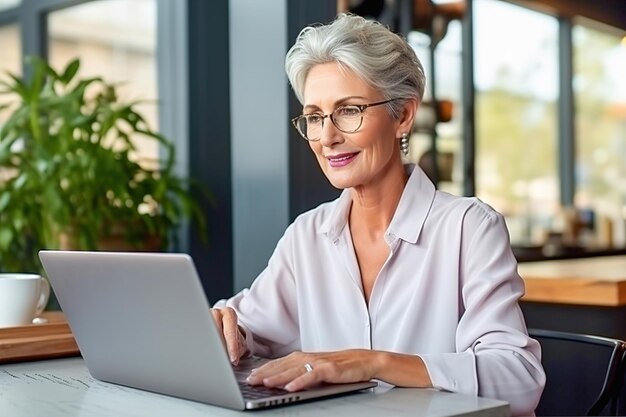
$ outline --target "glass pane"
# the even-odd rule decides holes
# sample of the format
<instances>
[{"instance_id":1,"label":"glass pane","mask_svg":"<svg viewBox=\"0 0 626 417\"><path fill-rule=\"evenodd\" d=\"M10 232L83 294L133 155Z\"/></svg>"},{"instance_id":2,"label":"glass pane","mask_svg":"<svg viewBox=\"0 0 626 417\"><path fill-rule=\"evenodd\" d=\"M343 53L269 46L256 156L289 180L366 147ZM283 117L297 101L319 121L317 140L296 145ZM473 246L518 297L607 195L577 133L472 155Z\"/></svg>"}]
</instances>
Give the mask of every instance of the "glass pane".
<instances>
[{"instance_id":1,"label":"glass pane","mask_svg":"<svg viewBox=\"0 0 626 417\"><path fill-rule=\"evenodd\" d=\"M476 194L506 216L513 244L542 244L547 231L555 227L552 223L559 208L559 195L557 145L558 49L558 24L555 18L503 2L490 0L475 0L474 5L474 31L476 108Z\"/></svg>"},{"instance_id":2,"label":"glass pane","mask_svg":"<svg viewBox=\"0 0 626 417\"><path fill-rule=\"evenodd\" d=\"M590 210L595 214L596 240L589 243L601 246L625 246L626 240L624 233L626 218L626 77L626 33L594 25L589 22L577 25L573 28L574 72L573 83L576 113L575 121L576 153L576 183L575 204L577 208Z\"/></svg>"},{"instance_id":3,"label":"glass pane","mask_svg":"<svg viewBox=\"0 0 626 417\"><path fill-rule=\"evenodd\" d=\"M435 54L435 71L437 95L438 100L450 103L452 112L450 121L437 124L437 149L439 154L438 163L440 174L440 189L454 194L461 195L463 191L462 164L463 160L462 147L462 65L462 27L460 21L456 20L449 23L446 35L437 46ZM440 106L440 112L445 113L446 106Z\"/></svg>"},{"instance_id":4,"label":"glass pane","mask_svg":"<svg viewBox=\"0 0 626 417\"><path fill-rule=\"evenodd\" d=\"M120 98L126 101L135 100L146 100L138 109L146 118L152 129L157 130L158 126L156 55L156 0L104 0L71 7L50 13L48 17L49 33L49 63L56 69L64 68L68 62L77 57L81 59L80 77L100 76L110 83L119 83ZM141 158L157 159L159 149L152 141L142 142L140 137L136 142Z\"/></svg>"},{"instance_id":5,"label":"glass pane","mask_svg":"<svg viewBox=\"0 0 626 417\"><path fill-rule=\"evenodd\" d=\"M435 62L436 92L437 100L452 104L452 120L442 123L438 123L436 127L439 176L440 181L438 185L440 189L456 194L461 194L463 181L462 174L462 124L461 117L462 113L461 104L461 25L459 21L452 21L448 26L447 33L437 46L435 53ZM432 166L430 150L431 146L431 136L429 132L432 128L432 94L430 80L434 73L430 63L430 40L428 36L419 32L410 32L407 39L416 52L424 67L427 79L427 84L424 98L424 102L418 111L416 127L411 138L410 153L408 159L414 163L418 163L428 172Z\"/></svg>"},{"instance_id":6,"label":"glass pane","mask_svg":"<svg viewBox=\"0 0 626 417\"><path fill-rule=\"evenodd\" d=\"M21 0L0 0L0 11L5 10L18 6L21 2Z\"/></svg>"},{"instance_id":7,"label":"glass pane","mask_svg":"<svg viewBox=\"0 0 626 417\"><path fill-rule=\"evenodd\" d=\"M21 44L20 33L18 24L12 24L0 26L0 45L3 45L0 49L0 79L4 79L7 75L7 72L18 75L21 75L22 71L21 58ZM4 112L0 110L0 125L7 118L6 109ZM4 97L0 95L0 105L2 105Z\"/></svg>"},{"instance_id":8,"label":"glass pane","mask_svg":"<svg viewBox=\"0 0 626 417\"><path fill-rule=\"evenodd\" d=\"M433 72L432 71L430 60L430 40L429 36L421 32L413 31L407 35L407 40L415 51L424 69L426 80L426 84L422 103L416 116L416 122L410 140L409 154L406 159L409 162L418 164L428 173L429 168L428 164L427 153L431 146L431 137L430 133L432 124L434 119L430 106L432 102L432 95L430 81Z\"/></svg>"}]
</instances>

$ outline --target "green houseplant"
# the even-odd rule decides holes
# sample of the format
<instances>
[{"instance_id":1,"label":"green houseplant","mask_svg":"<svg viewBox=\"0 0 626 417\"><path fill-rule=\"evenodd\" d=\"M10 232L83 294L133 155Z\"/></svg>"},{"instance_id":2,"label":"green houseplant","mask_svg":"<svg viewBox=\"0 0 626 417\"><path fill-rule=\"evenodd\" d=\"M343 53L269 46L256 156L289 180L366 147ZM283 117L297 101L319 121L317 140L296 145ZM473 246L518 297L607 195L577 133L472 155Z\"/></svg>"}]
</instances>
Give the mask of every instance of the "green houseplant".
<instances>
[{"instance_id":1,"label":"green houseplant","mask_svg":"<svg viewBox=\"0 0 626 417\"><path fill-rule=\"evenodd\" d=\"M159 250L168 248L181 222L191 219L204 231L205 221L197 196L209 196L188 180L173 173L174 147L166 138L151 129L136 108L139 102L124 102L118 98L116 86L97 77L82 79L77 76L80 65L79 59L73 61L58 73L40 58L30 58L32 75L28 80L8 73L7 81L0 82L0 98L8 98L0 108L9 117L0 128L0 270L40 270L36 254L40 248L105 249L145 248L146 242L152 242L148 249ZM133 140L139 136L157 142L162 150L159 162L139 160ZM115 237L119 243L108 243Z\"/></svg>"}]
</instances>

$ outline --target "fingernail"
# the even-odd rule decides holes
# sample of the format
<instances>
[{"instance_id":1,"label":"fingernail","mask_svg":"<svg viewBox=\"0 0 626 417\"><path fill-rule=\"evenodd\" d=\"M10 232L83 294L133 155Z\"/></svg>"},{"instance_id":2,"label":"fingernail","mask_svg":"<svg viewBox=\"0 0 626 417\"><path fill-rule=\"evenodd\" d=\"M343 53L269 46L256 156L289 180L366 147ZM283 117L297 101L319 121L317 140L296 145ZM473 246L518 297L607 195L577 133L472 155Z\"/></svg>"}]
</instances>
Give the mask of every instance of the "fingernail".
<instances>
[{"instance_id":1,"label":"fingernail","mask_svg":"<svg viewBox=\"0 0 626 417\"><path fill-rule=\"evenodd\" d=\"M292 383L288 383L288 384L284 386L284 389L288 391L292 391L294 388L294 384Z\"/></svg>"}]
</instances>

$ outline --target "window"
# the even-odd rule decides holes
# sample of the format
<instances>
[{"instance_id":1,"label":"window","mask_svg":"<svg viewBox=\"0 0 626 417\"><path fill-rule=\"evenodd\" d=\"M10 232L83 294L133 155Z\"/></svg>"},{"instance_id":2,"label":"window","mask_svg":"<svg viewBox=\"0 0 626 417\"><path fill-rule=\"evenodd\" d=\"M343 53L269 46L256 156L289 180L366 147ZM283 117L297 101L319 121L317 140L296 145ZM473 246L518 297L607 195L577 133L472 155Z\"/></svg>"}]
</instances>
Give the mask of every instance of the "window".
<instances>
[{"instance_id":1,"label":"window","mask_svg":"<svg viewBox=\"0 0 626 417\"><path fill-rule=\"evenodd\" d=\"M626 33L581 20L573 27L573 83L575 106L575 132L576 142L575 167L575 204L577 208L591 210L595 213L597 227L607 227L609 235L604 237L604 241L592 242L605 247L613 243L623 247L626 243L624 232L624 222L626 218L626 126L626 43ZM613 229L617 232L611 237Z\"/></svg>"},{"instance_id":2,"label":"window","mask_svg":"<svg viewBox=\"0 0 626 417\"><path fill-rule=\"evenodd\" d=\"M552 227L551 223L560 207L557 150L558 49L558 23L555 18L503 2L488 0L475 0L474 5L474 32L476 107L476 195L505 215L513 244L543 243L544 232Z\"/></svg>"},{"instance_id":3,"label":"window","mask_svg":"<svg viewBox=\"0 0 626 417\"><path fill-rule=\"evenodd\" d=\"M21 48L19 26L18 24L10 24L0 26L0 45L3 45L0 49L0 79L6 78L6 72L8 72L19 75L22 73L21 56ZM1 110L0 113L0 125L6 118L6 117ZM0 96L0 105L3 103L2 98L4 97Z\"/></svg>"},{"instance_id":4,"label":"window","mask_svg":"<svg viewBox=\"0 0 626 417\"><path fill-rule=\"evenodd\" d=\"M0 0L0 11L10 9L17 6L21 3L21 0Z\"/></svg>"},{"instance_id":5,"label":"window","mask_svg":"<svg viewBox=\"0 0 626 417\"><path fill-rule=\"evenodd\" d=\"M156 0L106 0L88 3L55 11L48 15L49 41L49 62L55 68L63 68L68 62L77 57L81 59L80 77L102 76L106 81L120 83L120 97L127 101L146 101L137 109L145 116L153 130L158 130L156 43ZM140 137L136 142L141 159L157 160L159 149L153 142L142 143Z\"/></svg>"},{"instance_id":6,"label":"window","mask_svg":"<svg viewBox=\"0 0 626 417\"><path fill-rule=\"evenodd\" d=\"M430 58L430 39L428 35L417 31L408 33L407 40L414 50L423 67L426 78L426 84L422 103L416 114L416 123L412 134L410 140L409 154L407 160L413 163L417 164L423 156L425 156L431 145L431 126L434 122L434 117L431 110L428 107L432 100L432 93L430 85L430 79L433 73Z\"/></svg>"},{"instance_id":7,"label":"window","mask_svg":"<svg viewBox=\"0 0 626 417\"><path fill-rule=\"evenodd\" d=\"M21 74L22 70L21 59L21 46L19 26L18 24L9 24L0 26L0 45L3 45L0 49L0 71L5 72L10 72L16 74Z\"/></svg>"},{"instance_id":8,"label":"window","mask_svg":"<svg viewBox=\"0 0 626 417\"><path fill-rule=\"evenodd\" d=\"M456 20L449 23L446 35L437 46L435 54L437 100L451 103L452 119L448 122L437 124L437 136L438 166L440 174L440 180L439 189L458 195L463 195L463 188L462 163L463 159L462 148L462 100L461 96L462 70L461 54L462 50L462 29L460 21Z\"/></svg>"},{"instance_id":9,"label":"window","mask_svg":"<svg viewBox=\"0 0 626 417\"><path fill-rule=\"evenodd\" d=\"M416 52L424 68L427 80L423 102L416 117L416 127L411 139L409 160L414 163L419 163L426 172L432 169L431 154L432 140L431 135L436 134L439 176L438 188L458 195L462 194L463 181L462 172L461 79L461 25L459 21L451 21L449 25L445 37L436 45L434 57L436 94L437 101L444 101L452 104L452 120L444 123L438 123L433 133L434 114L432 108L433 96L431 80L433 73L433 66L430 61L430 38L425 34L418 32L411 32L408 37L409 42Z\"/></svg>"}]
</instances>

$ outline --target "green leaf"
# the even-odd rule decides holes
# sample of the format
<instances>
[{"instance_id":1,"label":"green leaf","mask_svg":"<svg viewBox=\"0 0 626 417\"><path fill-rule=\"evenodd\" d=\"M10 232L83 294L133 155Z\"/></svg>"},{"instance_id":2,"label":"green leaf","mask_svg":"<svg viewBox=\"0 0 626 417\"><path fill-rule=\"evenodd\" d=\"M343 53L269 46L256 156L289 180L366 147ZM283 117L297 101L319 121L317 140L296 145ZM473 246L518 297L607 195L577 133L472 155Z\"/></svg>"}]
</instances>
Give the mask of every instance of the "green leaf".
<instances>
[{"instance_id":1,"label":"green leaf","mask_svg":"<svg viewBox=\"0 0 626 417\"><path fill-rule=\"evenodd\" d=\"M12 154L11 149L12 143L13 145L14 140L1 140L0 143L0 166L5 166L9 160ZM0 138L2 138L2 136L0 133Z\"/></svg>"},{"instance_id":2,"label":"green leaf","mask_svg":"<svg viewBox=\"0 0 626 417\"><path fill-rule=\"evenodd\" d=\"M29 176L26 172L22 172L15 180L14 185L15 189L19 190L27 184Z\"/></svg>"},{"instance_id":3,"label":"green leaf","mask_svg":"<svg viewBox=\"0 0 626 417\"><path fill-rule=\"evenodd\" d=\"M11 243L13 239L13 232L11 228L4 226L0 228L0 251L4 252L11 249Z\"/></svg>"},{"instance_id":4,"label":"green leaf","mask_svg":"<svg viewBox=\"0 0 626 417\"><path fill-rule=\"evenodd\" d=\"M23 213L19 211L15 211L17 212L12 213L12 218L11 218L14 228L15 232L19 233L20 232L25 228L26 222Z\"/></svg>"},{"instance_id":5,"label":"green leaf","mask_svg":"<svg viewBox=\"0 0 626 417\"><path fill-rule=\"evenodd\" d=\"M69 63L66 68L63 74L60 78L61 82L62 82L67 85L74 77L80 67L80 63L79 59L75 59Z\"/></svg>"},{"instance_id":6,"label":"green leaf","mask_svg":"<svg viewBox=\"0 0 626 417\"><path fill-rule=\"evenodd\" d=\"M27 103L30 99L30 92L27 86L22 79L15 75L10 73L7 73L9 77L13 79L14 84L11 85L7 84L10 92L17 94Z\"/></svg>"},{"instance_id":7,"label":"green leaf","mask_svg":"<svg viewBox=\"0 0 626 417\"><path fill-rule=\"evenodd\" d=\"M5 190L0 196L0 212L4 211L8 205L11 199L11 195L10 192L6 192Z\"/></svg>"}]
</instances>

